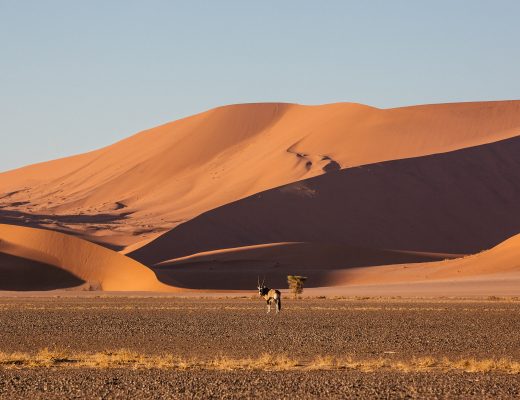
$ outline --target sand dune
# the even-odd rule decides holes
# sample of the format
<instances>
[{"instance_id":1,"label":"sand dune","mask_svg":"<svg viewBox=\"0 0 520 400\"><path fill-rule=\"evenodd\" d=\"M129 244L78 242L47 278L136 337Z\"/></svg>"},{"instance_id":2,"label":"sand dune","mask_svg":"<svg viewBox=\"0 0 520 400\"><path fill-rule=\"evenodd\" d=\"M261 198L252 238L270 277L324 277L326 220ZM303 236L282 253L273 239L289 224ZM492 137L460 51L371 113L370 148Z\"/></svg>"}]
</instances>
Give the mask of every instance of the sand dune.
<instances>
[{"instance_id":1,"label":"sand dune","mask_svg":"<svg viewBox=\"0 0 520 400\"><path fill-rule=\"evenodd\" d=\"M265 278L269 284L278 287L287 286L286 276L290 274L302 274L308 277L310 287L335 285L335 281L331 272L351 268L378 265L423 262L444 259L455 255L418 253L371 249L338 244L314 243L275 243L269 244L217 250L201 253L163 262L152 268L162 282L176 286L188 288L213 289L238 289L249 290L254 289L257 277Z\"/></svg>"},{"instance_id":2,"label":"sand dune","mask_svg":"<svg viewBox=\"0 0 520 400\"><path fill-rule=\"evenodd\" d=\"M159 283L154 273L143 265L123 255L84 240L60 233L46 230L0 224L0 275L2 279L0 283L0 290L39 290L54 289L78 286L85 282L89 288L115 291L126 290L151 290L162 291L175 289Z\"/></svg>"},{"instance_id":3,"label":"sand dune","mask_svg":"<svg viewBox=\"0 0 520 400\"><path fill-rule=\"evenodd\" d=\"M306 106L278 103L246 104L221 107L142 132L100 150L0 173L0 224L0 249L0 288L47 289L91 285L107 290L177 290L175 286L195 288L228 289L250 288L255 275L266 275L275 285L283 285L287 273L304 273L312 278L311 286L407 282L422 279L467 279L490 274L517 274L487 260L483 253L460 268L456 261L421 264L485 250L520 232L520 101L425 105L384 110L353 103ZM488 257L500 259L494 248ZM111 250L129 254L135 261Z\"/></svg>"},{"instance_id":4,"label":"sand dune","mask_svg":"<svg viewBox=\"0 0 520 400\"><path fill-rule=\"evenodd\" d=\"M412 253L369 249L340 245L301 243L282 243L208 252L164 262L154 267L158 277L165 283L191 288L216 289L236 289L253 290L257 277L265 278L270 285L282 288L287 287L286 276L290 274L302 274L309 278L306 285L308 294L335 295L411 295L415 296L456 295L518 295L520 278L520 233L489 250L472 255L453 259L454 255Z\"/></svg>"},{"instance_id":5,"label":"sand dune","mask_svg":"<svg viewBox=\"0 0 520 400\"><path fill-rule=\"evenodd\" d=\"M356 268L331 271L327 278L334 284L327 288L318 288L307 290L308 295L318 294L332 296L340 295L345 296L411 296L415 297L448 296L520 296L520 262L518 258L520 251L520 235L516 235L491 249L474 255L456 259L437 262Z\"/></svg>"},{"instance_id":6,"label":"sand dune","mask_svg":"<svg viewBox=\"0 0 520 400\"><path fill-rule=\"evenodd\" d=\"M293 242L320 243L338 243L378 249L439 253L464 254L474 253L491 247L520 231L520 137L442 154L392 161L338 171L260 193L210 211L179 226L130 254L133 258L150 265L200 252L270 243Z\"/></svg>"},{"instance_id":7,"label":"sand dune","mask_svg":"<svg viewBox=\"0 0 520 400\"><path fill-rule=\"evenodd\" d=\"M476 254L460 258L435 262L421 263L404 265L378 266L366 268L355 268L350 270L336 271L332 272L331 280L337 285L347 285L386 284L409 282L444 281L450 281L471 280L472 278L487 279L499 278L520 280L520 260L518 256L520 252L520 233L489 250Z\"/></svg>"},{"instance_id":8,"label":"sand dune","mask_svg":"<svg viewBox=\"0 0 520 400\"><path fill-rule=\"evenodd\" d=\"M491 102L427 105L383 110L358 104L342 103L319 106L269 103L226 106L145 131L108 147L81 155L34 165L0 174L0 220L6 223L47 228L71 233L118 250L135 250L164 232L209 210L266 190L333 171L373 163L445 152L509 138L520 133L520 101Z\"/></svg>"}]
</instances>

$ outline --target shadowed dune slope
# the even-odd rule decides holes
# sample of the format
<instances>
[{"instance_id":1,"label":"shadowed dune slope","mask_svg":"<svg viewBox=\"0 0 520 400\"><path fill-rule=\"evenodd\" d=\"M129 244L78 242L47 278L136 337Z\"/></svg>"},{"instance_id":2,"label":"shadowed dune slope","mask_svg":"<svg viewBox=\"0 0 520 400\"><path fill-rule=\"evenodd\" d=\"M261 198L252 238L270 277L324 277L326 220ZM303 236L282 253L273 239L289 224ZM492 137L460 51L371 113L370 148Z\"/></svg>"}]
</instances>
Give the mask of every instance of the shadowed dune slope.
<instances>
[{"instance_id":1,"label":"shadowed dune slope","mask_svg":"<svg viewBox=\"0 0 520 400\"><path fill-rule=\"evenodd\" d=\"M35 290L49 290L76 287L84 283L84 281L64 270L48 264L0 252L0 290L18 291Z\"/></svg>"},{"instance_id":2,"label":"shadowed dune slope","mask_svg":"<svg viewBox=\"0 0 520 400\"><path fill-rule=\"evenodd\" d=\"M5 280L0 285L0 289L9 290L41 290L79 285L84 281L99 289L116 291L127 290L175 290L160 283L153 272L143 265L121 254L81 239L60 233L47 230L0 224L0 272Z\"/></svg>"},{"instance_id":3,"label":"shadowed dune slope","mask_svg":"<svg viewBox=\"0 0 520 400\"><path fill-rule=\"evenodd\" d=\"M447 153L416 158L392 161L338 171L263 192L208 212L168 232L130 255L141 262L150 265L200 252L268 243L291 242L326 243L340 243L371 248L440 253L467 254L490 248L520 231L520 137Z\"/></svg>"},{"instance_id":4,"label":"shadowed dune slope","mask_svg":"<svg viewBox=\"0 0 520 400\"><path fill-rule=\"evenodd\" d=\"M284 243L253 246L202 253L162 263L154 268L159 278L164 282L184 287L208 289L250 289L255 283L255 275L267 281L269 285L282 288L287 285L286 276L290 274L302 274L309 278L306 284L307 288L336 287L340 291L335 294L352 295L352 285L364 287L367 293L372 293L370 287L380 288L417 283L436 283L438 287L430 288L430 294L441 293L452 284L463 283L481 285L482 293L487 293L487 288L496 290L494 283L502 281L516 282L520 280L520 233L490 249L473 255L455 258L451 255L378 250L339 245L312 243ZM401 294L407 294L414 286L407 287L403 286ZM204 275L206 279L200 279Z\"/></svg>"},{"instance_id":5,"label":"shadowed dune slope","mask_svg":"<svg viewBox=\"0 0 520 400\"><path fill-rule=\"evenodd\" d=\"M266 278L269 284L279 288L287 285L286 276L290 274L303 274L309 278L308 287L328 286L334 283L330 278L332 271L340 271L350 268L389 264L423 262L443 259L454 255L428 254L370 249L339 244L313 243L278 243L212 251L163 262L153 268L161 282L188 288L211 289L250 289L254 286L256 277Z\"/></svg>"},{"instance_id":6,"label":"shadowed dune slope","mask_svg":"<svg viewBox=\"0 0 520 400\"><path fill-rule=\"evenodd\" d=\"M390 109L378 109L358 104L344 103L315 106L272 103L235 105L218 108L145 131L105 148L81 155L34 165L0 174L0 219L8 223L34 226L69 232L113 248L130 250L138 248L162 233L209 210L266 190L340 169L384 161L441 153L509 138L520 133L520 101L505 101L428 105Z\"/></svg>"}]
</instances>

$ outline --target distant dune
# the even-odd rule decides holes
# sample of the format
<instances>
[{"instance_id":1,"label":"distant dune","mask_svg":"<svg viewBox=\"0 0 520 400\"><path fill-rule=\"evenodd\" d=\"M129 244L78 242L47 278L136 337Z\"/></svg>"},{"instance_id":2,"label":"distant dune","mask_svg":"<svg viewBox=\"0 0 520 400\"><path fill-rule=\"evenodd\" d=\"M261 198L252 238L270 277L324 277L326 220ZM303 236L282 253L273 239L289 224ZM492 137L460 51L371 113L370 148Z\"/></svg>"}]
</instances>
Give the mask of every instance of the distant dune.
<instances>
[{"instance_id":1,"label":"distant dune","mask_svg":"<svg viewBox=\"0 0 520 400\"><path fill-rule=\"evenodd\" d=\"M175 289L159 283L153 272L143 265L123 255L84 240L60 233L46 230L0 224L0 283L0 290L43 290L64 288L78 286L85 282L84 289L119 291L124 290L170 291Z\"/></svg>"},{"instance_id":2,"label":"distant dune","mask_svg":"<svg viewBox=\"0 0 520 400\"><path fill-rule=\"evenodd\" d=\"M313 285L343 285L349 273L378 267L399 275L392 265L438 261L488 249L520 232L520 100L426 105L383 110L354 103L308 106L280 103L243 104L221 107L142 132L100 150L0 173L0 224L0 248L0 272L5 278L3 287L34 288L37 281L45 288L58 288L97 283L105 290L176 290L174 286L197 288L247 288L252 275L263 274L281 285L287 272L304 271L313 277ZM23 271L35 271L33 282L23 282ZM206 274L207 279L199 281L197 273Z\"/></svg>"},{"instance_id":3,"label":"distant dune","mask_svg":"<svg viewBox=\"0 0 520 400\"><path fill-rule=\"evenodd\" d=\"M4 206L0 222L47 228L68 232L118 250L134 250L166 231L205 212L256 193L335 170L385 161L440 153L496 141L518 135L520 131L520 101L428 105L390 109L378 109L358 104L344 103L316 106L271 103L234 105L218 108L145 131L103 149L64 159L34 165L0 174L0 206Z\"/></svg>"}]
</instances>

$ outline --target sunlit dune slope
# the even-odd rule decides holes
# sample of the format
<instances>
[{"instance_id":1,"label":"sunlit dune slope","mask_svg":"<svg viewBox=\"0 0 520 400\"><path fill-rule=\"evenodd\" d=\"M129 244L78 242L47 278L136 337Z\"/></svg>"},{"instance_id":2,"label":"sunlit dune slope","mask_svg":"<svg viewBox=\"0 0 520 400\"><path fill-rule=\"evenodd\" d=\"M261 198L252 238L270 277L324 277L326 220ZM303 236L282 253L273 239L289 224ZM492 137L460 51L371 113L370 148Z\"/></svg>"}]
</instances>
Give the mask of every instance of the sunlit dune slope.
<instances>
[{"instance_id":1,"label":"sunlit dune slope","mask_svg":"<svg viewBox=\"0 0 520 400\"><path fill-rule=\"evenodd\" d=\"M359 285L386 284L429 281L459 281L477 278L482 280L484 286L486 279L498 278L503 279L511 278L516 280L520 279L520 233L486 251L461 258L436 262L422 263L403 265L377 266L366 268L357 268L332 272L329 276L329 280L335 285Z\"/></svg>"},{"instance_id":2,"label":"sunlit dune slope","mask_svg":"<svg viewBox=\"0 0 520 400\"><path fill-rule=\"evenodd\" d=\"M129 290L151 290L155 291L175 290L160 283L152 271L143 265L121 254L81 239L60 233L47 230L0 224L0 275L4 278L0 284L0 290L40 290L70 287L86 282L91 288L116 291Z\"/></svg>"},{"instance_id":3,"label":"sunlit dune slope","mask_svg":"<svg viewBox=\"0 0 520 400\"><path fill-rule=\"evenodd\" d=\"M344 103L316 106L271 103L234 105L218 108L145 131L105 148L81 155L34 165L0 174L0 220L7 223L43 227L72 233L113 248L123 249L127 246L136 249L162 233L209 210L272 188L342 169L373 163L445 152L496 141L520 134L520 101L515 101L428 105L390 109L378 109L358 104Z\"/></svg>"},{"instance_id":4,"label":"sunlit dune slope","mask_svg":"<svg viewBox=\"0 0 520 400\"><path fill-rule=\"evenodd\" d=\"M322 243L340 243L365 247L422 252L467 254L477 252L491 247L520 231L520 137L441 154L386 162L338 171L263 192L210 211L179 226L130 254L133 258L150 265L201 252L268 243L293 242Z\"/></svg>"}]
</instances>

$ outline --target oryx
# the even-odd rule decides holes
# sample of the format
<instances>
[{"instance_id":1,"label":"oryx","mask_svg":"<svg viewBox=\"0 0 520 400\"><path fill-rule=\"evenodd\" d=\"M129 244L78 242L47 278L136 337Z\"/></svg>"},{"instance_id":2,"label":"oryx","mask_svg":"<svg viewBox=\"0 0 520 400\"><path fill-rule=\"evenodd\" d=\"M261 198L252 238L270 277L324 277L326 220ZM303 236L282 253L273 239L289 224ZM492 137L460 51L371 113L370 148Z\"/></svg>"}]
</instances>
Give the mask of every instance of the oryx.
<instances>
[{"instance_id":1,"label":"oryx","mask_svg":"<svg viewBox=\"0 0 520 400\"><path fill-rule=\"evenodd\" d=\"M279 290L274 289L270 289L264 285L265 281L265 277L261 285L258 278L257 286L259 293L259 295L265 299L267 303L267 312L269 313L271 309L271 302L275 301L274 302L276 307L276 314L281 310L281 294Z\"/></svg>"}]
</instances>

